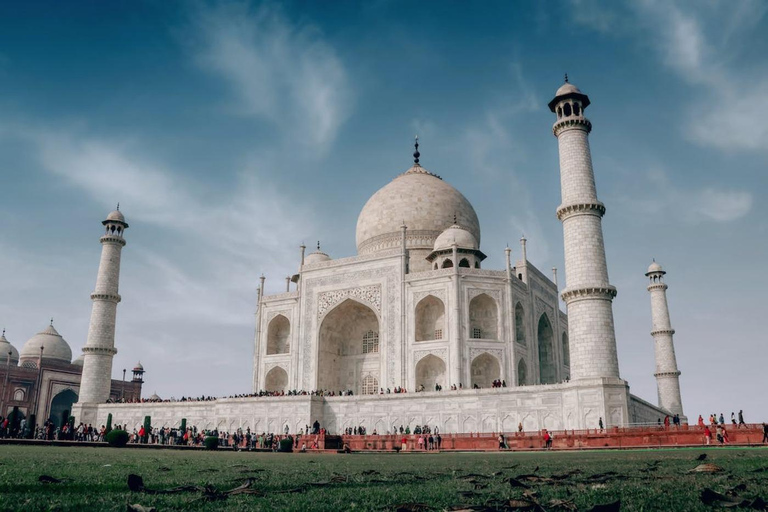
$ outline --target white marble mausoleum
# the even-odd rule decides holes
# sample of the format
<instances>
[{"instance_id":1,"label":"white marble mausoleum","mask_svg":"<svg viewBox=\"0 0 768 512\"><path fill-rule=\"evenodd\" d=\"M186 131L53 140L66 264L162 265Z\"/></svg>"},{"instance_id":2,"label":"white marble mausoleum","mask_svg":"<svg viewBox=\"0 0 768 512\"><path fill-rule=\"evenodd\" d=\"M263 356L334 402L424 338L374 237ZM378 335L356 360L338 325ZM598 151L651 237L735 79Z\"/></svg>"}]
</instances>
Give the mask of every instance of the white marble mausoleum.
<instances>
[{"instance_id":1,"label":"white marble mausoleum","mask_svg":"<svg viewBox=\"0 0 768 512\"><path fill-rule=\"evenodd\" d=\"M553 130L559 144L562 203L555 211L564 228L565 289L558 287L556 271L543 272L527 259L525 237L514 262L508 247L503 269L484 268L480 222L471 203L448 182L421 166L417 140L413 165L369 197L356 222L357 255L334 259L319 248L307 255L302 245L297 273L286 280L285 293L264 295L264 277L260 285L253 359L253 390L279 391L300 390L351 391L351 396L299 396L220 399L214 402L188 403L105 404L85 401L75 408L82 421L103 424L109 412L117 423L141 422L149 414L155 423L178 425L183 417L200 428L250 428L257 431L282 431L286 424L293 432L317 420L333 434L356 424L384 433L393 425L437 424L443 432L483 432L512 431L521 422L526 430L596 428L600 419L607 425L653 422L667 414L683 414L662 267L649 268L660 405L656 406L633 396L619 373L612 305L617 290L609 283L601 223L607 208L598 200L588 139L592 124L583 114L591 100L566 80L549 105L556 118ZM83 378L94 384L89 396L100 396L95 380L104 379L114 346L103 335L87 346ZM99 333L114 333L114 313L118 298L116 280L109 280L107 320Z\"/></svg>"}]
</instances>

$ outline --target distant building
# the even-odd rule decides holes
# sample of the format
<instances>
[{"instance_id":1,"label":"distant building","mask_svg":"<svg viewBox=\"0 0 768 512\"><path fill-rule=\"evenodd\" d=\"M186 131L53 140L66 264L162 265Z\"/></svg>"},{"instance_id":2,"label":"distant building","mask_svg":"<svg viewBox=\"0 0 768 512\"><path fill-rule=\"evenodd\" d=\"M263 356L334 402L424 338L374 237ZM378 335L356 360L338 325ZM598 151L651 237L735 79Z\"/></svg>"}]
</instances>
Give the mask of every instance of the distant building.
<instances>
[{"instance_id":1,"label":"distant building","mask_svg":"<svg viewBox=\"0 0 768 512\"><path fill-rule=\"evenodd\" d=\"M0 395L0 415L12 419L17 425L31 414L36 414L37 425L49 418L59 428L71 415L73 403L77 402L80 390L83 367L83 356L72 361L72 352L68 342L56 331L51 320L51 324L24 343L20 352L7 340L4 330L0 338L0 381L3 385ZM133 369L131 381L110 380L109 397L113 400L133 400L141 397L144 370L140 363Z\"/></svg>"}]
</instances>

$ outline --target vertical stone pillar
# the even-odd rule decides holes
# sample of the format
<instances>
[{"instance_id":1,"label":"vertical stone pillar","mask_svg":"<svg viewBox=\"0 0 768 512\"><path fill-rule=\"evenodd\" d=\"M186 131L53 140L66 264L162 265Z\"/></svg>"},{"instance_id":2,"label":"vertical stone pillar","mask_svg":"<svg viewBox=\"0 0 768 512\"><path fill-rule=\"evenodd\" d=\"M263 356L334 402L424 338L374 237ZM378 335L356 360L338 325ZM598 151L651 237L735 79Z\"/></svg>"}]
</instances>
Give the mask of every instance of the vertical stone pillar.
<instances>
[{"instance_id":1,"label":"vertical stone pillar","mask_svg":"<svg viewBox=\"0 0 768 512\"><path fill-rule=\"evenodd\" d=\"M462 366L463 337L461 315L462 315L460 282L458 271L458 245L454 242L452 248L452 258L453 266L452 270L453 302L453 326L449 354L451 365L449 372L449 376L451 380L451 384L456 384L457 388L460 383L464 384Z\"/></svg>"},{"instance_id":2,"label":"vertical stone pillar","mask_svg":"<svg viewBox=\"0 0 768 512\"><path fill-rule=\"evenodd\" d=\"M262 338L263 329L262 328L262 300L264 291L265 277L262 273L260 277L260 283L257 292L256 329L254 347L253 370L253 392L257 393L260 389L259 381L260 377L260 353L264 344ZM293 335L293 328L290 333Z\"/></svg>"},{"instance_id":3,"label":"vertical stone pillar","mask_svg":"<svg viewBox=\"0 0 768 512\"><path fill-rule=\"evenodd\" d=\"M93 303L87 341L83 348L84 360L78 403L104 403L109 398L111 385L111 374L113 358L117 351L115 347L115 329L117 304L122 300L118 292L121 255L122 248L126 245L124 233L129 226L119 208L110 213L102 223L105 227L105 234L101 237L102 251L95 290L90 296Z\"/></svg>"},{"instance_id":4,"label":"vertical stone pillar","mask_svg":"<svg viewBox=\"0 0 768 512\"><path fill-rule=\"evenodd\" d=\"M562 203L557 211L557 217L563 223L564 240L566 287L561 294L568 310L571 371L572 379L599 378L619 378L619 370L612 307L612 302L617 290L609 283L601 222L606 209L597 197L588 136L592 127L590 121L584 117L584 110L590 103L589 98L574 86L566 81L558 90L548 107L558 116L552 130L558 140L560 164Z\"/></svg>"},{"instance_id":5,"label":"vertical stone pillar","mask_svg":"<svg viewBox=\"0 0 768 512\"><path fill-rule=\"evenodd\" d=\"M656 377L658 394L658 406L673 414L677 414L684 418L679 381L680 372L677 366L673 338L675 332L671 325L666 294L668 287L663 281L663 277L666 273L659 264L654 261L648 269L646 275L650 281L647 288L651 297L652 335L654 339L656 368L654 375Z\"/></svg>"}]
</instances>

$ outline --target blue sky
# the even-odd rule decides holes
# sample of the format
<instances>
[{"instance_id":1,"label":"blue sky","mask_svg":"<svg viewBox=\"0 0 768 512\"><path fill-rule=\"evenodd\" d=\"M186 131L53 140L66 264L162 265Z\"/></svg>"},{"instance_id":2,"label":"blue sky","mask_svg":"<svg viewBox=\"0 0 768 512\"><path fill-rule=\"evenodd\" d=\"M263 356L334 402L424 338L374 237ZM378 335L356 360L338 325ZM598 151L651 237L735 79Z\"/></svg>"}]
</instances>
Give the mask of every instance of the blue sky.
<instances>
[{"instance_id":1,"label":"blue sky","mask_svg":"<svg viewBox=\"0 0 768 512\"><path fill-rule=\"evenodd\" d=\"M566 73L593 101L586 113L594 125L591 141L599 196L608 208L604 223L610 277L620 292L614 304L621 371L635 394L655 402L654 364L645 269L654 257L666 268L685 411L690 416L744 409L747 420L763 418L768 400L761 390L768 347L762 318L768 226L758 207L766 200L768 142L767 4L761 1L550 1L534 2L308 2L262 3L155 2L5 3L0 9L0 322L17 349L51 318L78 355L86 337L99 254L100 222L119 200L130 225L123 263L114 377L141 359L147 370L146 394L229 394L249 391L256 288L260 273L267 275L267 292L278 292L298 264L298 244L319 241L333 258L355 254L355 219L367 198L410 165L413 134L420 134L422 164L464 192L480 217L486 268L501 268L507 242L518 257L520 234L528 236L529 259L541 269L563 268L562 229L553 212L559 204L558 156L547 105Z\"/></svg>"}]
</instances>

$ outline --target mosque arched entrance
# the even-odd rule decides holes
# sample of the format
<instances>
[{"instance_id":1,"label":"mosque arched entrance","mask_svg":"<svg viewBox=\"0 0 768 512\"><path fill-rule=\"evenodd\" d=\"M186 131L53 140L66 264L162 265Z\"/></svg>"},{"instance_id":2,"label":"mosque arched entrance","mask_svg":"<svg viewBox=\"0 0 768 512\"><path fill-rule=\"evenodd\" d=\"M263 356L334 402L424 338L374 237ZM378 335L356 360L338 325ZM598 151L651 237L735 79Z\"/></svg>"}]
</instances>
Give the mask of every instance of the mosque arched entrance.
<instances>
[{"instance_id":1,"label":"mosque arched entrance","mask_svg":"<svg viewBox=\"0 0 768 512\"><path fill-rule=\"evenodd\" d=\"M352 390L356 395L362 392L362 376L369 375L378 378L380 366L380 355L379 320L373 309L353 299L346 299L327 314L323 320L320 328L318 348L317 389L336 391Z\"/></svg>"},{"instance_id":2,"label":"mosque arched entrance","mask_svg":"<svg viewBox=\"0 0 768 512\"><path fill-rule=\"evenodd\" d=\"M556 383L557 377L555 363L555 356L554 333L550 322L546 314L542 314L539 320L538 327L538 345L540 376L540 384L549 384Z\"/></svg>"},{"instance_id":3,"label":"mosque arched entrance","mask_svg":"<svg viewBox=\"0 0 768 512\"><path fill-rule=\"evenodd\" d=\"M483 353L475 358L471 364L471 384L473 388L476 385L481 388L491 388L494 380L500 380L500 366L497 358L487 353Z\"/></svg>"},{"instance_id":4,"label":"mosque arched entrance","mask_svg":"<svg viewBox=\"0 0 768 512\"><path fill-rule=\"evenodd\" d=\"M435 355L429 354L421 359L417 364L415 370L415 380L416 390L420 390L422 385L425 391L435 391L435 385L445 386L445 382L446 366L444 361Z\"/></svg>"},{"instance_id":5,"label":"mosque arched entrance","mask_svg":"<svg viewBox=\"0 0 768 512\"><path fill-rule=\"evenodd\" d=\"M445 335L444 327L445 311L444 303L439 299L432 295L428 295L417 304L415 311L415 327L416 331L415 336L415 341L427 341L444 339Z\"/></svg>"},{"instance_id":6,"label":"mosque arched entrance","mask_svg":"<svg viewBox=\"0 0 768 512\"><path fill-rule=\"evenodd\" d=\"M67 389L55 395L51 403L49 418L52 420L56 427L61 427L68 421L71 414L72 405L78 400L78 396L72 389Z\"/></svg>"}]
</instances>

